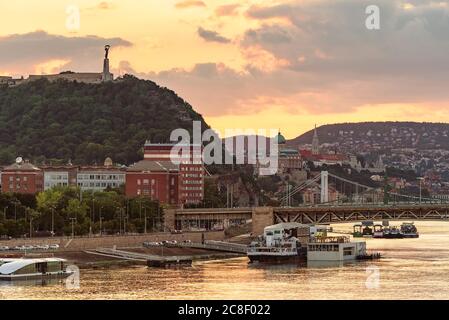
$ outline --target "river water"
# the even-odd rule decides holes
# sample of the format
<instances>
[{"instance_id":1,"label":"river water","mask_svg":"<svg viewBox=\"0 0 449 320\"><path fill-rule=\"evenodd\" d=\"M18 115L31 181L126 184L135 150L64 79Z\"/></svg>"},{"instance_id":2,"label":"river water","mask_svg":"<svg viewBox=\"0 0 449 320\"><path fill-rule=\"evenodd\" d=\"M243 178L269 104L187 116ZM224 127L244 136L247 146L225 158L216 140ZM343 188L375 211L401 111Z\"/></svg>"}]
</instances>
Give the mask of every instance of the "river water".
<instances>
[{"instance_id":1,"label":"river water","mask_svg":"<svg viewBox=\"0 0 449 320\"><path fill-rule=\"evenodd\" d=\"M61 281L48 284L0 284L0 299L449 299L449 222L416 222L420 235L420 239L366 239L368 249L383 253L384 258L377 261L357 262L326 266L320 265L301 267L294 265L285 266L255 267L249 265L246 257L232 259L197 262L191 268L173 269L151 269L144 266L111 269L81 270L79 287ZM338 225L337 228L351 230L351 225Z\"/></svg>"}]
</instances>

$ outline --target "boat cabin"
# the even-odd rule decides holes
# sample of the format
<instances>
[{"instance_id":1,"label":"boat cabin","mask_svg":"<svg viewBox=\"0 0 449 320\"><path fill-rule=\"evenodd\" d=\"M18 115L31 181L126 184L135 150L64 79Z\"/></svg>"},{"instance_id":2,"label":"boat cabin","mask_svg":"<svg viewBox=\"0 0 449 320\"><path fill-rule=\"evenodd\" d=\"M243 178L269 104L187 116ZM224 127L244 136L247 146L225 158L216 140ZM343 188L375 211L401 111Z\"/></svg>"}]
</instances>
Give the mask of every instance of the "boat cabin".
<instances>
[{"instance_id":1,"label":"boat cabin","mask_svg":"<svg viewBox=\"0 0 449 320\"><path fill-rule=\"evenodd\" d=\"M0 280L29 279L38 277L49 276L57 276L66 274L65 267L65 260L57 258L44 258L40 259L13 259L9 261L2 262L0 266Z\"/></svg>"},{"instance_id":2,"label":"boat cabin","mask_svg":"<svg viewBox=\"0 0 449 320\"><path fill-rule=\"evenodd\" d=\"M351 242L349 237L325 237L315 239L315 242L309 243L307 249L307 261L338 261L355 260L358 256L362 256L366 255L366 242Z\"/></svg>"}]
</instances>

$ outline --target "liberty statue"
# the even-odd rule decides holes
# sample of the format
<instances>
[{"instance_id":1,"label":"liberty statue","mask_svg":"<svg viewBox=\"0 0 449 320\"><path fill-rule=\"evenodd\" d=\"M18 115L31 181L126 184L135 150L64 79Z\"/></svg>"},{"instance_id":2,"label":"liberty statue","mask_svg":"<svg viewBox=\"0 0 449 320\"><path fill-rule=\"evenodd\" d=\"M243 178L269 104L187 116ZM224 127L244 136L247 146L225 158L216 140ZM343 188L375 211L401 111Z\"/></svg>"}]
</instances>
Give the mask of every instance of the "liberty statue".
<instances>
[{"instance_id":1,"label":"liberty statue","mask_svg":"<svg viewBox=\"0 0 449 320\"><path fill-rule=\"evenodd\" d=\"M113 75L110 73L109 68L109 61L108 57L110 48L112 46L108 45L105 45L105 55L103 67L102 77L102 81L109 81L113 80Z\"/></svg>"},{"instance_id":2,"label":"liberty statue","mask_svg":"<svg viewBox=\"0 0 449 320\"><path fill-rule=\"evenodd\" d=\"M105 45L105 59L108 59L109 49L110 51L110 45Z\"/></svg>"}]
</instances>

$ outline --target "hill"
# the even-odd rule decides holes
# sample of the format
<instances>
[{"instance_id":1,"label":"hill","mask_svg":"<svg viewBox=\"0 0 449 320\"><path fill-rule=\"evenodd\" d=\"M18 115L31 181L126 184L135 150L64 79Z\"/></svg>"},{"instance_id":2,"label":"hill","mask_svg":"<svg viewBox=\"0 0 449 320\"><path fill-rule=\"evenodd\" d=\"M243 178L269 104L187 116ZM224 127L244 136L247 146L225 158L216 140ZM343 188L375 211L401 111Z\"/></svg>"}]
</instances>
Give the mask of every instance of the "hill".
<instances>
[{"instance_id":1,"label":"hill","mask_svg":"<svg viewBox=\"0 0 449 320\"><path fill-rule=\"evenodd\" d=\"M39 164L44 162L63 163L69 160L76 164L87 164L102 163L106 157L111 157L116 163L129 164L141 159L143 143L148 139L154 142L166 142L172 130L178 128L192 129L192 120L202 121L203 128L208 127L201 115L195 112L189 104L169 89L160 87L152 81L144 81L128 75L117 81L98 84L88 84L64 81L49 82L45 79L33 81L14 87L0 86L0 164L10 164L18 154Z\"/></svg>"},{"instance_id":2,"label":"hill","mask_svg":"<svg viewBox=\"0 0 449 320\"><path fill-rule=\"evenodd\" d=\"M368 146L379 149L403 148L428 149L442 149L449 150L449 124L445 123L428 123L406 122L365 122L361 123L348 123L324 125L316 129L321 143L336 144L341 148L351 150L357 150L361 147ZM313 136L313 130L312 130L301 135L294 139L288 141L288 144L295 145L310 144Z\"/></svg>"}]
</instances>

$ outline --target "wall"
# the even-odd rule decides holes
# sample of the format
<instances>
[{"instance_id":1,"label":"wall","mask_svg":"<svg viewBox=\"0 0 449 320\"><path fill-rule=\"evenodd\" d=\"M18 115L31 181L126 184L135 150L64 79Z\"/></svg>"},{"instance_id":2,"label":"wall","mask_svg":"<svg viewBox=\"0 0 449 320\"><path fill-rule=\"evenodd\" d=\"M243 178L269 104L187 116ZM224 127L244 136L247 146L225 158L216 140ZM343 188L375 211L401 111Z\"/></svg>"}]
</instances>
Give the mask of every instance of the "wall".
<instances>
[{"instance_id":1,"label":"wall","mask_svg":"<svg viewBox=\"0 0 449 320\"><path fill-rule=\"evenodd\" d=\"M202 232L190 232L181 234L159 233L140 235L120 236L88 237L82 237L73 239L66 237L42 238L26 239L0 240L0 246L4 246L13 247L21 245L32 245L59 244L60 248L59 251L74 251L91 249L95 249L99 247L111 247L116 246L119 248L136 246L140 246L143 242L147 241L151 242L167 240L174 240L178 241L189 240L193 242L201 242L202 236ZM224 231L215 231L213 232L204 232L205 240L224 240Z\"/></svg>"}]
</instances>

